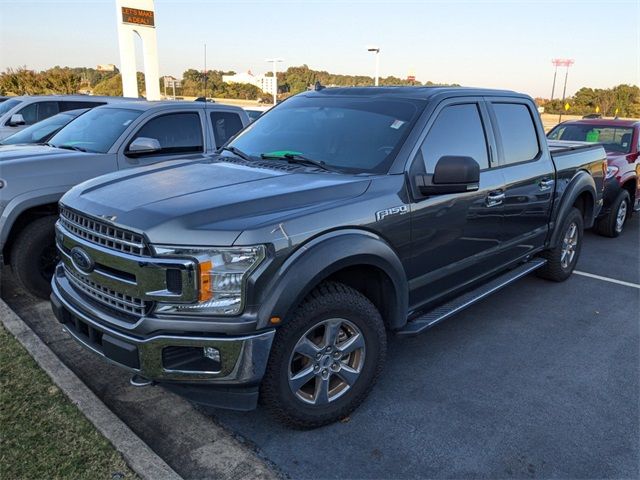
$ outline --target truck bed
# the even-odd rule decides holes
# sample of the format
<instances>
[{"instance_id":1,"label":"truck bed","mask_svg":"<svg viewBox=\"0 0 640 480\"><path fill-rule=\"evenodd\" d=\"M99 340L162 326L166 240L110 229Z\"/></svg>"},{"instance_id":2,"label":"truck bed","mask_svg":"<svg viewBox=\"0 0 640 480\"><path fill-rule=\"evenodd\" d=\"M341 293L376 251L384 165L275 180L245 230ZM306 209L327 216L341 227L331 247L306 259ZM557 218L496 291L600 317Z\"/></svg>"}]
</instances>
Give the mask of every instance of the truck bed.
<instances>
[{"instance_id":1,"label":"truck bed","mask_svg":"<svg viewBox=\"0 0 640 480\"><path fill-rule=\"evenodd\" d=\"M564 153L576 151L581 150L588 150L594 148L599 148L601 144L590 142L573 141L553 140L548 140L548 146L551 154L555 156Z\"/></svg>"}]
</instances>

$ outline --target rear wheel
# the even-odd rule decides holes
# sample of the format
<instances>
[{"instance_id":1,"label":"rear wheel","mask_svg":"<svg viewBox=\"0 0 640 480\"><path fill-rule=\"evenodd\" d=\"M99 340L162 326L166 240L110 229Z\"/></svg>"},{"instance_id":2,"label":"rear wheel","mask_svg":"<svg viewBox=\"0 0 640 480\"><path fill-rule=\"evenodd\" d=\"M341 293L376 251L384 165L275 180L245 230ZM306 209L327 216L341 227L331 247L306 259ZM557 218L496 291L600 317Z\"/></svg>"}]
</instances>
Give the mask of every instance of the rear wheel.
<instances>
[{"instance_id":1,"label":"rear wheel","mask_svg":"<svg viewBox=\"0 0 640 480\"><path fill-rule=\"evenodd\" d=\"M261 389L261 398L272 415L285 424L298 428L315 428L338 420L348 415L362 402L373 386L382 368L386 350L386 334L381 316L371 302L358 291L339 283L325 283L314 290L294 313L290 321L278 330L274 343Z\"/></svg>"},{"instance_id":2,"label":"rear wheel","mask_svg":"<svg viewBox=\"0 0 640 480\"><path fill-rule=\"evenodd\" d=\"M546 279L559 282L567 279L573 271L578 260L582 245L584 224L581 212L575 207L570 210L562 223L560 241L555 247L543 253L542 257L547 259L547 263L536 272L539 276Z\"/></svg>"},{"instance_id":3,"label":"rear wheel","mask_svg":"<svg viewBox=\"0 0 640 480\"><path fill-rule=\"evenodd\" d=\"M622 232L630 211L630 196L627 190L622 190L618 195L612 205L610 212L604 217L598 220L595 229L598 234L605 236L614 238L620 235Z\"/></svg>"},{"instance_id":4,"label":"rear wheel","mask_svg":"<svg viewBox=\"0 0 640 480\"><path fill-rule=\"evenodd\" d=\"M48 216L34 220L23 228L16 238L11 251L10 260L11 267L17 279L25 290L40 298L47 299L51 291L50 284L58 258L55 243L55 232L54 227L56 220L56 216Z\"/></svg>"}]
</instances>

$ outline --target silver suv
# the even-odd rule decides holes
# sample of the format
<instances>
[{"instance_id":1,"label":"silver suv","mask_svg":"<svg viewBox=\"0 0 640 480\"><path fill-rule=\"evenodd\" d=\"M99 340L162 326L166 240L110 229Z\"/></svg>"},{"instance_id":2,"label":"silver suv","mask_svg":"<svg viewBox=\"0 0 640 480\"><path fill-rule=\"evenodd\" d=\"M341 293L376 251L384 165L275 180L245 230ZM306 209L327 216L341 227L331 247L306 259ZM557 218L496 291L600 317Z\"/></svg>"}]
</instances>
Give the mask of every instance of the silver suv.
<instances>
[{"instance_id":1,"label":"silver suv","mask_svg":"<svg viewBox=\"0 0 640 480\"><path fill-rule=\"evenodd\" d=\"M48 95L46 96L25 96L11 97L0 103L0 140L5 138L19 131L24 128L64 111L86 108L91 108L113 102L127 100L119 97L77 95Z\"/></svg>"}]
</instances>

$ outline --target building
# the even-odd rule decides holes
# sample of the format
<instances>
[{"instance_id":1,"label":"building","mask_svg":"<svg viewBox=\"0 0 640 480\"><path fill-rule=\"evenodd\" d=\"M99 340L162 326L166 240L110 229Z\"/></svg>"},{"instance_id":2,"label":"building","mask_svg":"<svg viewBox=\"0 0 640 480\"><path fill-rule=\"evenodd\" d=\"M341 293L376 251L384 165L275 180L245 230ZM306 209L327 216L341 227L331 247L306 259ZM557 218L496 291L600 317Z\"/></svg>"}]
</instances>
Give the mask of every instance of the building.
<instances>
[{"instance_id":1,"label":"building","mask_svg":"<svg viewBox=\"0 0 640 480\"><path fill-rule=\"evenodd\" d=\"M116 72L118 71L117 67L113 64L100 64L96 66L96 70L98 71L105 72Z\"/></svg>"},{"instance_id":2,"label":"building","mask_svg":"<svg viewBox=\"0 0 640 480\"><path fill-rule=\"evenodd\" d=\"M266 93L273 93L274 87L274 76L254 75L249 69L249 71L231 75L223 75L222 78L223 82L228 83L244 83L251 84L256 86Z\"/></svg>"}]
</instances>

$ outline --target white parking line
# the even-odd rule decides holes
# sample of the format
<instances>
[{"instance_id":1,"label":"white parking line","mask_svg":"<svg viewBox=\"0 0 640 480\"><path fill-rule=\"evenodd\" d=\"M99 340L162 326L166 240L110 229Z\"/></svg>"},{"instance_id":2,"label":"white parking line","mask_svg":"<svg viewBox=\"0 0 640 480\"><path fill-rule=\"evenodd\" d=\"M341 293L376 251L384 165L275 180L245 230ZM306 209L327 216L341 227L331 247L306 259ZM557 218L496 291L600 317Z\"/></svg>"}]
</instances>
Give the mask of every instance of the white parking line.
<instances>
[{"instance_id":1,"label":"white parking line","mask_svg":"<svg viewBox=\"0 0 640 480\"><path fill-rule=\"evenodd\" d=\"M637 284L629 282L619 280L611 278L593 274L585 272L573 270L575 274L604 281L612 283L630 287L640 289L640 284Z\"/></svg>"}]
</instances>

